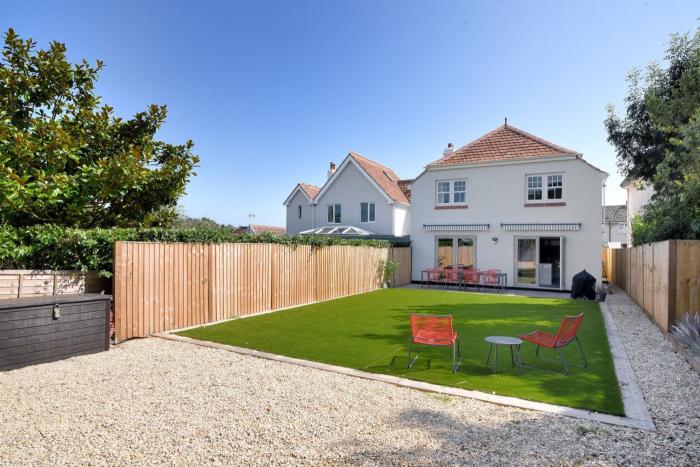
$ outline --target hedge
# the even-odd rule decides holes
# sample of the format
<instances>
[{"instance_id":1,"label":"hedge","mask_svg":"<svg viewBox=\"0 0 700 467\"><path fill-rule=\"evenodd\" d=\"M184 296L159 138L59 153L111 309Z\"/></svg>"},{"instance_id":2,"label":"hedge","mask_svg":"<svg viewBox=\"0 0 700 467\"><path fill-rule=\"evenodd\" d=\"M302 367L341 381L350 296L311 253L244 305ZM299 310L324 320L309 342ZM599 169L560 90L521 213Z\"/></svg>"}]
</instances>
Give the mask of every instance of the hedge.
<instances>
[{"instance_id":1,"label":"hedge","mask_svg":"<svg viewBox=\"0 0 700 467\"><path fill-rule=\"evenodd\" d=\"M53 225L47 225L19 228L3 225L0 229L0 269L36 269L98 271L102 277L111 277L113 269L113 249L115 241L143 241L205 243L271 243L293 245L310 245L318 247L333 245L361 245L375 247L386 247L392 244L386 240L364 240L317 236L297 236L275 235L267 233L259 234L238 234L227 228L192 229L188 228L174 229L152 228L145 229L123 228L82 230Z\"/></svg>"}]
</instances>

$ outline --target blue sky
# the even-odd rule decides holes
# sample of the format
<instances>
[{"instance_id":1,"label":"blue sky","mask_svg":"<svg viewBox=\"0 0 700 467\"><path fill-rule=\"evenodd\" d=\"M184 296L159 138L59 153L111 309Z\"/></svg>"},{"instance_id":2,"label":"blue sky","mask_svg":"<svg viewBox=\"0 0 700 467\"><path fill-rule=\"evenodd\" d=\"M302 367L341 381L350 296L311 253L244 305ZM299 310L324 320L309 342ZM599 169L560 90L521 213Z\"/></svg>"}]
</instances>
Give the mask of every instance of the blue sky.
<instances>
[{"instance_id":1,"label":"blue sky","mask_svg":"<svg viewBox=\"0 0 700 467\"><path fill-rule=\"evenodd\" d=\"M609 173L607 204L624 203L613 150L607 143L603 123L608 102L620 106L626 92L625 76L630 69L661 59L670 33L690 31L698 25L700 6L697 1L259 1L203 2L91 1L36 2L24 0L3 4L0 28L13 27L21 36L34 38L42 48L52 39L67 43L70 58L105 61L97 92L122 116L128 116L153 103L169 105L169 119L158 137L176 144L192 138L202 162L181 203L188 215L210 217L224 223L247 224L249 211L256 214L255 223L284 225L283 201L298 180L322 184L329 161L340 162L350 149L392 167L403 178L413 178L452 141L458 147L502 124L506 115L512 125L582 153L587 160Z\"/></svg>"}]
</instances>

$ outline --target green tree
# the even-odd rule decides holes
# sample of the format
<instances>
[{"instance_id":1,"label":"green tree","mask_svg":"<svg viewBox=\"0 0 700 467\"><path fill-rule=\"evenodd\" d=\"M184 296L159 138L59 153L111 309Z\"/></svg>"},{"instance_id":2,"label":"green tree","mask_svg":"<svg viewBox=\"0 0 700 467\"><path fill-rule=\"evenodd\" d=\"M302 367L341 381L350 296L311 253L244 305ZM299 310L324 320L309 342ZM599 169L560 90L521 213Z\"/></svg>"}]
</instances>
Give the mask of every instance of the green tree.
<instances>
[{"instance_id":1,"label":"green tree","mask_svg":"<svg viewBox=\"0 0 700 467\"><path fill-rule=\"evenodd\" d=\"M610 105L605 123L608 134L608 141L616 148L619 171L627 178L653 184L655 195L633 224L633 243L637 244L668 239L700 239L700 29L693 34L673 35L667 47L664 65L652 63L644 74L635 70L628 76L629 92L625 100L626 107L624 117L618 115Z\"/></svg>"},{"instance_id":2,"label":"green tree","mask_svg":"<svg viewBox=\"0 0 700 467\"><path fill-rule=\"evenodd\" d=\"M192 151L193 143L188 141L181 145L172 145L153 138L165 121L167 113L166 106L153 105L129 119L116 118L112 108L102 103L94 88L103 63L98 60L94 66L84 60L75 64L67 62L65 44L53 41L46 50L38 49L31 39L22 39L10 28L4 36L4 44L0 66L0 222L16 226L24 226L50 223L81 227L139 226L167 218L160 214L174 208L199 160Z\"/></svg>"}]
</instances>

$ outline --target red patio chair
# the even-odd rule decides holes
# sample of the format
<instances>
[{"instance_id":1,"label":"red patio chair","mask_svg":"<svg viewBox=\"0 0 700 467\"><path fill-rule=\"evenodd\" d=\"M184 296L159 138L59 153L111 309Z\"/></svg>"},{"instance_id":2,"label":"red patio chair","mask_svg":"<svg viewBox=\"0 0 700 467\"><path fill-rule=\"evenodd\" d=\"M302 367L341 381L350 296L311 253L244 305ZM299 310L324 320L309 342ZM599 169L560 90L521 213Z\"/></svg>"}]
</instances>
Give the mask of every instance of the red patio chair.
<instances>
[{"instance_id":1,"label":"red patio chair","mask_svg":"<svg viewBox=\"0 0 700 467\"><path fill-rule=\"evenodd\" d=\"M584 318L584 313L574 316L567 316L562 319L559 329L555 335L539 330L520 336L521 339L537 345L536 356L540 359L539 352L540 347L556 349L558 354L557 360L561 362L564 368L566 376L569 372L569 365L587 368L587 362L585 354L577 335L578 330ZM576 341L583 360L583 365L573 364L567 363L563 355L562 348L574 341Z\"/></svg>"},{"instance_id":2,"label":"red patio chair","mask_svg":"<svg viewBox=\"0 0 700 467\"><path fill-rule=\"evenodd\" d=\"M498 270L490 269L481 273L481 285L495 288L499 286L499 282L498 275L501 272Z\"/></svg>"},{"instance_id":3,"label":"red patio chair","mask_svg":"<svg viewBox=\"0 0 700 467\"><path fill-rule=\"evenodd\" d=\"M464 273L464 281L465 287L469 285L476 286L479 281L479 270L474 268L464 269L463 275Z\"/></svg>"},{"instance_id":4,"label":"red patio chair","mask_svg":"<svg viewBox=\"0 0 700 467\"><path fill-rule=\"evenodd\" d=\"M452 372L456 372L461 362L461 355L459 345L458 334L453 330L452 319L452 315L436 315L412 314L410 317L411 335L409 336L408 359L408 368L411 368L417 360L420 354L420 349L413 360L411 360L412 344L420 345L420 344L432 346L452 346L453 350L452 361Z\"/></svg>"}]
</instances>

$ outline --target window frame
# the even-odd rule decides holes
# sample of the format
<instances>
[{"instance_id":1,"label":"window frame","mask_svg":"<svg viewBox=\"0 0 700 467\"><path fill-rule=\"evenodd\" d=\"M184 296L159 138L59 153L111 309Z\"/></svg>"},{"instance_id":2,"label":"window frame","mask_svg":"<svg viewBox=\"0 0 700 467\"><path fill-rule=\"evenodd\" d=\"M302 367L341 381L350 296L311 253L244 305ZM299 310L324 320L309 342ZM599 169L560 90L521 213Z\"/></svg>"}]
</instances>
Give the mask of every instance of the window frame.
<instances>
[{"instance_id":1,"label":"window frame","mask_svg":"<svg viewBox=\"0 0 700 467\"><path fill-rule=\"evenodd\" d=\"M376 202L365 201L360 203L360 223L376 223ZM362 220L363 214L363 205L367 205L367 220Z\"/></svg>"},{"instance_id":2,"label":"window frame","mask_svg":"<svg viewBox=\"0 0 700 467\"><path fill-rule=\"evenodd\" d=\"M298 219L302 219L302 206L300 203L298 206Z\"/></svg>"},{"instance_id":3,"label":"window frame","mask_svg":"<svg viewBox=\"0 0 700 467\"><path fill-rule=\"evenodd\" d=\"M468 178L459 178L457 179L444 179L436 180L435 185L435 206L466 206L468 199ZM464 193L464 200L459 202L454 201L456 193ZM459 182L464 182L464 190L456 191L454 185ZM448 191L439 191L442 183L448 183ZM441 201L440 195L447 193L448 195L448 202Z\"/></svg>"},{"instance_id":4,"label":"window frame","mask_svg":"<svg viewBox=\"0 0 700 467\"><path fill-rule=\"evenodd\" d=\"M564 172L547 172L545 173L533 173L525 174L524 183L524 196L526 204L536 204L563 203L566 199L566 177ZM549 198L549 178L554 176L561 177L561 186L553 189L560 188L561 190L561 198ZM529 199L529 192L530 190L529 181L531 177L538 177L540 180L540 186L538 187L541 191L542 197L541 199Z\"/></svg>"},{"instance_id":5,"label":"window frame","mask_svg":"<svg viewBox=\"0 0 700 467\"><path fill-rule=\"evenodd\" d=\"M333 203L331 204L327 204L327 224L342 224L342 205L339 203ZM330 217L331 210L334 213ZM336 222L336 218L338 219Z\"/></svg>"}]
</instances>

